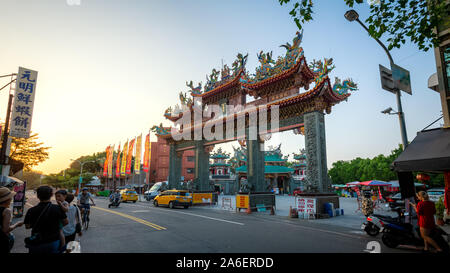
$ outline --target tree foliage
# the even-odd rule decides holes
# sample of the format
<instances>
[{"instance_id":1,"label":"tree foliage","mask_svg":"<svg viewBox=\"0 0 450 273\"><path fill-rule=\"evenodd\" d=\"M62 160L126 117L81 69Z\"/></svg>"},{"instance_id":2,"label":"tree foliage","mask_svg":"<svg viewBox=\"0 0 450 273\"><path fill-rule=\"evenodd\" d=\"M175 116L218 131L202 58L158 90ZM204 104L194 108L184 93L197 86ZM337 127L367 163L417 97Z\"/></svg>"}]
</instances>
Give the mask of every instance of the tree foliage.
<instances>
[{"instance_id":1,"label":"tree foliage","mask_svg":"<svg viewBox=\"0 0 450 273\"><path fill-rule=\"evenodd\" d=\"M38 142L38 134L36 133L27 138L18 138L12 137L10 154L10 158L22 162L24 165L24 171L31 171L33 167L43 162L49 158L48 149L49 151L50 147L44 147L42 142Z\"/></svg>"},{"instance_id":2,"label":"tree foliage","mask_svg":"<svg viewBox=\"0 0 450 273\"><path fill-rule=\"evenodd\" d=\"M374 0L369 1L370 7L370 17L365 20L369 27L369 33L372 37L379 38L383 35L387 34L388 49L396 48L400 48L401 44L405 44L407 38L421 50L427 51L432 47L438 45L438 36L434 29L443 23L448 13L448 8L444 0ZM299 29L302 29L302 24L313 20L313 0L278 0L281 5L289 3L293 3L293 7L290 13ZM344 0L347 6L351 8L358 4L366 3L364 0Z\"/></svg>"},{"instance_id":3,"label":"tree foliage","mask_svg":"<svg viewBox=\"0 0 450 273\"><path fill-rule=\"evenodd\" d=\"M331 168L328 172L331 178L333 184L345 184L349 182L358 181L380 180L385 181L398 180L397 175L394 171L391 171L390 167L394 160L399 156L402 151L402 147L400 144L399 147L391 151L391 154L387 156L381 154L371 159L367 158L356 158L350 161L343 161L341 160L333 163ZM426 182L426 184L432 187L438 187L443 186L443 174L430 174L430 181ZM413 173L414 177L418 174L417 173Z\"/></svg>"}]
</instances>

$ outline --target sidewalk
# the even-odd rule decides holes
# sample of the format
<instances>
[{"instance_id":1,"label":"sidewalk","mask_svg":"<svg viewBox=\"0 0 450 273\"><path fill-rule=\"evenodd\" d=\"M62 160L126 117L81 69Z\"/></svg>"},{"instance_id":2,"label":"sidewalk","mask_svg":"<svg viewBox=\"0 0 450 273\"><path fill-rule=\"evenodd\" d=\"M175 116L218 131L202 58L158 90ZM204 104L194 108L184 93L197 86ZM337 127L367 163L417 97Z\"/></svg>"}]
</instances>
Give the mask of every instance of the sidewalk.
<instances>
[{"instance_id":1,"label":"sidewalk","mask_svg":"<svg viewBox=\"0 0 450 273\"><path fill-rule=\"evenodd\" d=\"M302 219L297 219L300 221L314 221L314 222L344 227L352 229L360 230L361 224L365 221L365 217L361 211L357 211L358 207L357 198L351 198L339 197L340 205L340 209L344 209L344 215L333 217L326 219L316 219L312 220ZM275 215L288 217L290 206L294 208L296 207L295 198L294 196L280 195L276 195L276 202ZM236 199L234 195L219 195L218 200L218 204L215 206L205 206L205 208L223 210L227 210L235 214L236 203ZM374 211L381 214L395 216L395 212L392 212L389 208L383 207ZM228 208L222 208L222 203L224 198L228 198L231 199L231 205L232 209ZM270 212L256 212L260 214L267 214Z\"/></svg>"}]
</instances>

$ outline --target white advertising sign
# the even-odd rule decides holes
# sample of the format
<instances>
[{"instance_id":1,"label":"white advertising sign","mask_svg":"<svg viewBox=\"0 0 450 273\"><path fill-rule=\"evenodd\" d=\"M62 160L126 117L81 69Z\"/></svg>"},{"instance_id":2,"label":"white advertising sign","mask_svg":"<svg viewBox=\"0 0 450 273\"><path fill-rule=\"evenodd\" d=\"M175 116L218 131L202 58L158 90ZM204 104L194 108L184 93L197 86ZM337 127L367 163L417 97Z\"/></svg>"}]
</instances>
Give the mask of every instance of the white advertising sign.
<instances>
[{"instance_id":1,"label":"white advertising sign","mask_svg":"<svg viewBox=\"0 0 450 273\"><path fill-rule=\"evenodd\" d=\"M300 197L298 198L297 199L298 213L311 215L312 214L316 214L316 199L312 198L306 198Z\"/></svg>"},{"instance_id":2,"label":"white advertising sign","mask_svg":"<svg viewBox=\"0 0 450 273\"><path fill-rule=\"evenodd\" d=\"M10 136L14 137L25 138L29 138L31 129L31 125L34 103L35 94L37 77L38 72L28 69L19 66L19 71L17 76L14 100L13 105L10 124Z\"/></svg>"}]
</instances>

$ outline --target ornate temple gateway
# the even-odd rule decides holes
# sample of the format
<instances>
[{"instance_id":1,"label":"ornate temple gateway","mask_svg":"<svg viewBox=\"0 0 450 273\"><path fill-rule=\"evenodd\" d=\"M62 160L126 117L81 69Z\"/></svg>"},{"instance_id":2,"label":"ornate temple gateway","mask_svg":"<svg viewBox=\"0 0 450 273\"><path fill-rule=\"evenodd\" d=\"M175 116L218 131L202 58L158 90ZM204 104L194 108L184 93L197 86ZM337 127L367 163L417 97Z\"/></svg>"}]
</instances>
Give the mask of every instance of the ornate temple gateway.
<instances>
[{"instance_id":1,"label":"ornate temple gateway","mask_svg":"<svg viewBox=\"0 0 450 273\"><path fill-rule=\"evenodd\" d=\"M264 151L264 166L265 186L267 191L271 191L282 194L293 192L293 185L292 176L294 169L287 167L287 157L283 157L281 150L281 144L277 147L269 147L268 151ZM234 158L237 162L238 167L235 170L237 175L238 189L243 187L241 178L247 178L247 165L246 167L247 159L245 146L241 148L235 149L235 156Z\"/></svg>"},{"instance_id":2,"label":"ornate temple gateway","mask_svg":"<svg viewBox=\"0 0 450 273\"><path fill-rule=\"evenodd\" d=\"M306 170L307 180L307 191L313 193L322 193L331 192L331 185L327 173L325 133L324 114L330 114L333 106L347 99L350 95L349 91L357 90L357 85L350 79L342 80L336 77L333 85L328 75L334 68L333 59L315 60L308 65L301 45L303 33L297 33L292 42L282 45L286 50L285 55L274 59L271 52L259 52L257 56L260 64L253 75L245 68L248 56L239 53L230 68L225 64L220 70L213 69L210 75L206 75L206 84L199 83L195 87L193 81L187 83L190 95L180 92L180 104L167 109L164 114L167 119L175 123L172 128L176 128L185 135L191 135L190 139L175 140L170 129L155 125L152 129L157 135L166 139L170 146L169 186L174 189L179 185L182 153L187 150L195 149L195 171L194 188L200 191L211 191L213 186L209 181L209 154L216 144L237 140L246 146L249 192L266 192L264 173L264 157L263 142L269 138L271 133L292 130L305 136L305 142L307 162ZM262 125L259 112L257 127L266 129L255 139L249 139L249 130L251 126L247 109L237 113L227 113L227 105L236 106L241 105L245 107L254 106L259 109L263 107L267 109L267 126ZM224 128L219 133L225 136L225 127L231 123L234 127L233 137L209 140L204 137L199 140L193 140L196 132L204 130L206 125L214 124L212 132L219 128ZM200 123L194 123L194 113L201 113L213 105L218 105L222 110L221 114L202 118ZM245 115L245 136L237 134L238 118ZM279 112L279 128L271 128L271 116ZM176 125L183 117L189 120L190 124ZM247 94L256 99L251 102L245 101Z\"/></svg>"}]
</instances>

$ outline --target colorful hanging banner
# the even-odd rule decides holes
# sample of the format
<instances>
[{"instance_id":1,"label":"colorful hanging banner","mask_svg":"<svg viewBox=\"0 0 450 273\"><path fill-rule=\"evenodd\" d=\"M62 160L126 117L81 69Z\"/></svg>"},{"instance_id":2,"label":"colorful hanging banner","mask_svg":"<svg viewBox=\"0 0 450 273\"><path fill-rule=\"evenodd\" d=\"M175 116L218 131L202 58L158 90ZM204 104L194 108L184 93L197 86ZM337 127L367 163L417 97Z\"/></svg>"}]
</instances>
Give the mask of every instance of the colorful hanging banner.
<instances>
[{"instance_id":1,"label":"colorful hanging banner","mask_svg":"<svg viewBox=\"0 0 450 273\"><path fill-rule=\"evenodd\" d=\"M131 174L131 172L132 160L134 147L135 139L132 139L130 142L128 149L127 159L126 166L126 174Z\"/></svg>"},{"instance_id":2,"label":"colorful hanging banner","mask_svg":"<svg viewBox=\"0 0 450 273\"><path fill-rule=\"evenodd\" d=\"M135 162L134 166L135 174L140 174L140 170L142 151L142 133L141 135L137 137L136 144Z\"/></svg>"},{"instance_id":3,"label":"colorful hanging banner","mask_svg":"<svg viewBox=\"0 0 450 273\"><path fill-rule=\"evenodd\" d=\"M121 165L120 172L121 176L125 176L126 174L126 167L127 159L128 143L128 139L127 141L124 145L122 155Z\"/></svg>"},{"instance_id":4,"label":"colorful hanging banner","mask_svg":"<svg viewBox=\"0 0 450 273\"><path fill-rule=\"evenodd\" d=\"M108 174L108 163L109 151L110 147L109 145L106 149L105 158L103 170L103 175L105 178Z\"/></svg>"},{"instance_id":5,"label":"colorful hanging banner","mask_svg":"<svg viewBox=\"0 0 450 273\"><path fill-rule=\"evenodd\" d=\"M144 172L148 172L149 171L150 163L150 155L151 149L150 138L150 134L147 134L145 141L145 144L143 168Z\"/></svg>"},{"instance_id":6,"label":"colorful hanging banner","mask_svg":"<svg viewBox=\"0 0 450 273\"><path fill-rule=\"evenodd\" d=\"M113 176L113 162L114 146L116 145L114 145L110 148L109 152L108 165L108 178L112 178Z\"/></svg>"},{"instance_id":7,"label":"colorful hanging banner","mask_svg":"<svg viewBox=\"0 0 450 273\"><path fill-rule=\"evenodd\" d=\"M121 160L120 153L121 155L120 148L120 142L119 145L117 153L116 164L116 169L115 174L118 179L120 176L120 158Z\"/></svg>"}]
</instances>

